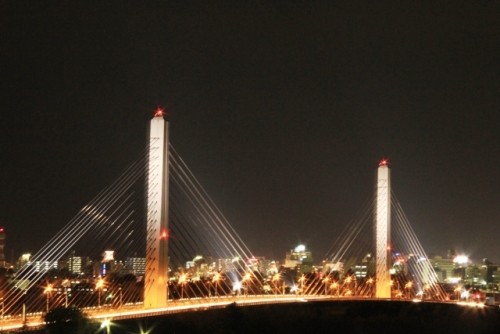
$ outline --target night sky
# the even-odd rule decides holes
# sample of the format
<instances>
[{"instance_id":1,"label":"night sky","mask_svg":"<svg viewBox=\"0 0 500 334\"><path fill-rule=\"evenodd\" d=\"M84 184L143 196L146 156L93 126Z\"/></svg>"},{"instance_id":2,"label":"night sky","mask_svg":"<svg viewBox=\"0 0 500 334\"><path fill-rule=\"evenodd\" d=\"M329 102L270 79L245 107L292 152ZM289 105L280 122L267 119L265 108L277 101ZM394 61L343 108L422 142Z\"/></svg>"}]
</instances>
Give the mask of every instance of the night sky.
<instances>
[{"instance_id":1,"label":"night sky","mask_svg":"<svg viewBox=\"0 0 500 334\"><path fill-rule=\"evenodd\" d=\"M364 204L373 196L376 169L382 156L391 160L393 190L427 253L445 253L450 248L478 259L500 260L500 1L405 2L309 1L249 1L243 6L232 2L191 2L190 6L167 1L144 2L130 1L1 1L0 6L1 56L0 137L0 222L7 230L7 258L27 250L36 251L119 173L140 156L145 147L149 121L158 106L167 108L173 145L254 254L282 259L286 251L304 242L319 261L346 225L357 217Z\"/></svg>"}]
</instances>

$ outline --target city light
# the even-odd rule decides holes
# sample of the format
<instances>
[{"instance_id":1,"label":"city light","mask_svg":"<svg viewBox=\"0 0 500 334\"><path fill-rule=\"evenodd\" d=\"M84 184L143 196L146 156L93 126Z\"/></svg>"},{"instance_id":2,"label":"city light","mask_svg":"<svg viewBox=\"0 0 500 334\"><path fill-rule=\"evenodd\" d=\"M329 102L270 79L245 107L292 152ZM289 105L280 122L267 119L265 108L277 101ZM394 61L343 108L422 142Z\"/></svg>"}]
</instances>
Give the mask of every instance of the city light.
<instances>
[{"instance_id":1,"label":"city light","mask_svg":"<svg viewBox=\"0 0 500 334\"><path fill-rule=\"evenodd\" d=\"M49 300L51 296L53 289L53 285L51 284L49 284L45 287L44 292L46 295L46 312L49 312Z\"/></svg>"},{"instance_id":2,"label":"city light","mask_svg":"<svg viewBox=\"0 0 500 334\"><path fill-rule=\"evenodd\" d=\"M98 292L98 305L99 309L101 305L101 290L103 289L104 285L104 281L100 276L95 285L95 287Z\"/></svg>"},{"instance_id":3,"label":"city light","mask_svg":"<svg viewBox=\"0 0 500 334\"><path fill-rule=\"evenodd\" d=\"M461 264L461 265L469 263L469 259L468 256L464 255L457 255L453 260L454 263Z\"/></svg>"},{"instance_id":4,"label":"city light","mask_svg":"<svg viewBox=\"0 0 500 334\"><path fill-rule=\"evenodd\" d=\"M181 297L179 298L183 299L184 297L184 288L187 283L187 275L183 273L184 274L181 274L178 280L178 282L181 287Z\"/></svg>"},{"instance_id":5,"label":"city light","mask_svg":"<svg viewBox=\"0 0 500 334\"><path fill-rule=\"evenodd\" d=\"M158 107L155 112L154 115L154 117L163 117L165 114L165 112L163 108Z\"/></svg>"},{"instance_id":6,"label":"city light","mask_svg":"<svg viewBox=\"0 0 500 334\"><path fill-rule=\"evenodd\" d=\"M111 322L109 319L104 319L106 320L103 320L100 327L101 329L105 329L106 330L106 334L109 334L110 332L110 327L112 323Z\"/></svg>"}]
</instances>

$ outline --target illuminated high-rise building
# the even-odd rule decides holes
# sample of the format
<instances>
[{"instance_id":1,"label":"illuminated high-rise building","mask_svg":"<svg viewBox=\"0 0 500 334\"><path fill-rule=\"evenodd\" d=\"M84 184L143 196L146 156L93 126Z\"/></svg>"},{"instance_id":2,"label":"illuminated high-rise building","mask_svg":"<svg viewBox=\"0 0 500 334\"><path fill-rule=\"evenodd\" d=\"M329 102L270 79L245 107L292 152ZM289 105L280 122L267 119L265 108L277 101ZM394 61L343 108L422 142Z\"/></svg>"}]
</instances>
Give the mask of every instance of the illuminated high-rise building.
<instances>
[{"instance_id":1,"label":"illuminated high-rise building","mask_svg":"<svg viewBox=\"0 0 500 334\"><path fill-rule=\"evenodd\" d=\"M167 293L168 275L168 192L169 180L168 176L169 162L169 147L168 124L165 120L163 110L158 109L150 124L149 155L147 181L147 230L146 253L145 283L144 290L144 308L151 308L165 307L168 299Z\"/></svg>"},{"instance_id":2,"label":"illuminated high-rise building","mask_svg":"<svg viewBox=\"0 0 500 334\"><path fill-rule=\"evenodd\" d=\"M142 275L145 273L146 259L143 257L128 257L126 260L126 267L128 271L129 272L135 275Z\"/></svg>"},{"instance_id":3,"label":"illuminated high-rise building","mask_svg":"<svg viewBox=\"0 0 500 334\"><path fill-rule=\"evenodd\" d=\"M289 268L296 268L298 275L301 275L312 271L313 261L312 253L306 249L305 245L299 245L289 252L286 253L285 262L284 267Z\"/></svg>"},{"instance_id":4,"label":"illuminated high-rise building","mask_svg":"<svg viewBox=\"0 0 500 334\"><path fill-rule=\"evenodd\" d=\"M85 260L84 258L80 256L76 256L76 252L73 250L63 262L65 262L59 267L63 268L67 268L70 273L75 274L79 274L83 273L83 269L85 264Z\"/></svg>"},{"instance_id":5,"label":"illuminated high-rise building","mask_svg":"<svg viewBox=\"0 0 500 334\"><path fill-rule=\"evenodd\" d=\"M391 298L391 279L390 275L391 257L391 194L390 169L388 165L388 161L384 159L379 164L377 176L376 208L375 217L375 234L376 254L375 258L376 266L376 298Z\"/></svg>"}]
</instances>

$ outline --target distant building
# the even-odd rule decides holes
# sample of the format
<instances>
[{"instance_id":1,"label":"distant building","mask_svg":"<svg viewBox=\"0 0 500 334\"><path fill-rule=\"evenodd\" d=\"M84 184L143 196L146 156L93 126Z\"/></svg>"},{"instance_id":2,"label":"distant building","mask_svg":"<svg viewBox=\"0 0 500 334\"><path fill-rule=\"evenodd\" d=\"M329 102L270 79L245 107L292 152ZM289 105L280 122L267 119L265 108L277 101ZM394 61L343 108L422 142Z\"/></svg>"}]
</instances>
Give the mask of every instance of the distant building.
<instances>
[{"instance_id":1,"label":"distant building","mask_svg":"<svg viewBox=\"0 0 500 334\"><path fill-rule=\"evenodd\" d=\"M60 262L60 269L62 269L66 268L71 274L80 275L84 273L85 269L88 265L89 261L90 261L88 257L76 256L76 252L75 251L71 251L71 253Z\"/></svg>"},{"instance_id":2,"label":"distant building","mask_svg":"<svg viewBox=\"0 0 500 334\"><path fill-rule=\"evenodd\" d=\"M264 257L253 257L248 260L247 266L249 270L254 272L258 272L262 274L268 275L269 269L270 271L271 260L268 260Z\"/></svg>"},{"instance_id":3,"label":"distant building","mask_svg":"<svg viewBox=\"0 0 500 334\"><path fill-rule=\"evenodd\" d=\"M495 279L495 273L496 273L498 269L498 265L496 265L491 262L486 258L484 260L483 258L482 272L482 276L483 276L486 283L487 284L496 284Z\"/></svg>"},{"instance_id":4,"label":"distant building","mask_svg":"<svg viewBox=\"0 0 500 334\"><path fill-rule=\"evenodd\" d=\"M31 265L31 253L25 253L21 255L16 263L16 269L19 269L26 265Z\"/></svg>"},{"instance_id":5,"label":"distant building","mask_svg":"<svg viewBox=\"0 0 500 334\"><path fill-rule=\"evenodd\" d=\"M480 269L477 265L473 265L471 264L465 268L465 277L464 282L467 284L471 284L469 285L477 287L486 283L483 278L482 276L481 278L481 273Z\"/></svg>"},{"instance_id":6,"label":"distant building","mask_svg":"<svg viewBox=\"0 0 500 334\"><path fill-rule=\"evenodd\" d=\"M298 246L286 253L284 267L291 269L296 269L299 276L306 273L310 273L313 268L313 260L312 253L306 250L306 247L303 245L298 245Z\"/></svg>"},{"instance_id":7,"label":"distant building","mask_svg":"<svg viewBox=\"0 0 500 334\"><path fill-rule=\"evenodd\" d=\"M133 274L136 275L144 275L145 271L146 263L146 258L144 257L128 257L127 259L126 257L125 265L128 272Z\"/></svg>"},{"instance_id":8,"label":"distant building","mask_svg":"<svg viewBox=\"0 0 500 334\"><path fill-rule=\"evenodd\" d=\"M345 270L344 267L344 263L339 261L337 262L328 262L324 261L323 264L323 273L328 274L326 275L335 274L333 275L339 277L343 275Z\"/></svg>"},{"instance_id":9,"label":"distant building","mask_svg":"<svg viewBox=\"0 0 500 334\"><path fill-rule=\"evenodd\" d=\"M500 269L497 265L497 268L493 271L492 272L492 283L498 285L500 285Z\"/></svg>"},{"instance_id":10,"label":"distant building","mask_svg":"<svg viewBox=\"0 0 500 334\"><path fill-rule=\"evenodd\" d=\"M369 276L374 276L375 272L375 266L374 259L371 253L369 253L365 255L366 256L362 259L361 263L356 264L353 269L355 277L360 278L365 278Z\"/></svg>"},{"instance_id":11,"label":"distant building","mask_svg":"<svg viewBox=\"0 0 500 334\"><path fill-rule=\"evenodd\" d=\"M440 256L435 256L431 259L430 259L432 267L433 267L436 274L439 282L443 283L445 282L449 282L458 280L458 278L462 279L462 277L457 277L456 267L455 263L452 259L448 258L444 258Z\"/></svg>"},{"instance_id":12,"label":"distant building","mask_svg":"<svg viewBox=\"0 0 500 334\"><path fill-rule=\"evenodd\" d=\"M209 276L210 271L209 263L213 263L213 258L209 257L205 257L201 255L196 255L192 261L187 261L184 269L190 274L192 278L198 279Z\"/></svg>"},{"instance_id":13,"label":"distant building","mask_svg":"<svg viewBox=\"0 0 500 334\"><path fill-rule=\"evenodd\" d=\"M56 260L48 260L44 261L36 261L33 263L31 264L34 266L35 270L35 272L47 272L52 269L58 269L58 261Z\"/></svg>"},{"instance_id":14,"label":"distant building","mask_svg":"<svg viewBox=\"0 0 500 334\"><path fill-rule=\"evenodd\" d=\"M82 257L76 256L72 256L68 258L68 270L71 272L69 273L77 274L81 274L82 272Z\"/></svg>"},{"instance_id":15,"label":"distant building","mask_svg":"<svg viewBox=\"0 0 500 334\"><path fill-rule=\"evenodd\" d=\"M217 261L217 267L219 272L228 272L241 271L245 269L246 267L245 263L244 263L240 257L236 257L232 258L219 258Z\"/></svg>"}]
</instances>

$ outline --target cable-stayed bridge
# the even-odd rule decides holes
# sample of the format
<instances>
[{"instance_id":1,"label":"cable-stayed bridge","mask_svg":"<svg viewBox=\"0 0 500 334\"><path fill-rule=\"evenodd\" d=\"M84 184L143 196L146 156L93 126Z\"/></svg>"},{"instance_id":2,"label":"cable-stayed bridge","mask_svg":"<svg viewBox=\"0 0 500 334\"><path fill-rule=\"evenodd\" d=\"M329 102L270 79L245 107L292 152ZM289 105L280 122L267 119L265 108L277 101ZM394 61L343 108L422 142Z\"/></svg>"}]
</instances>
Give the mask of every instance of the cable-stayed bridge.
<instances>
[{"instance_id":1,"label":"cable-stayed bridge","mask_svg":"<svg viewBox=\"0 0 500 334\"><path fill-rule=\"evenodd\" d=\"M270 268L252 253L211 199L183 160L168 141L168 124L159 110L152 121L150 141L138 159L133 163L113 182L82 208L72 219L20 268L1 282L1 321L14 325L37 321L46 312L57 307L75 306L96 317L131 317L160 312L186 311L194 308L225 305L229 302L245 304L286 302L311 299L372 298L445 301L448 297L437 281L437 277L403 210L390 186L389 165L384 161L379 165L376 195L361 209L359 214L334 241L322 265L309 268Z\"/></svg>"}]
</instances>

